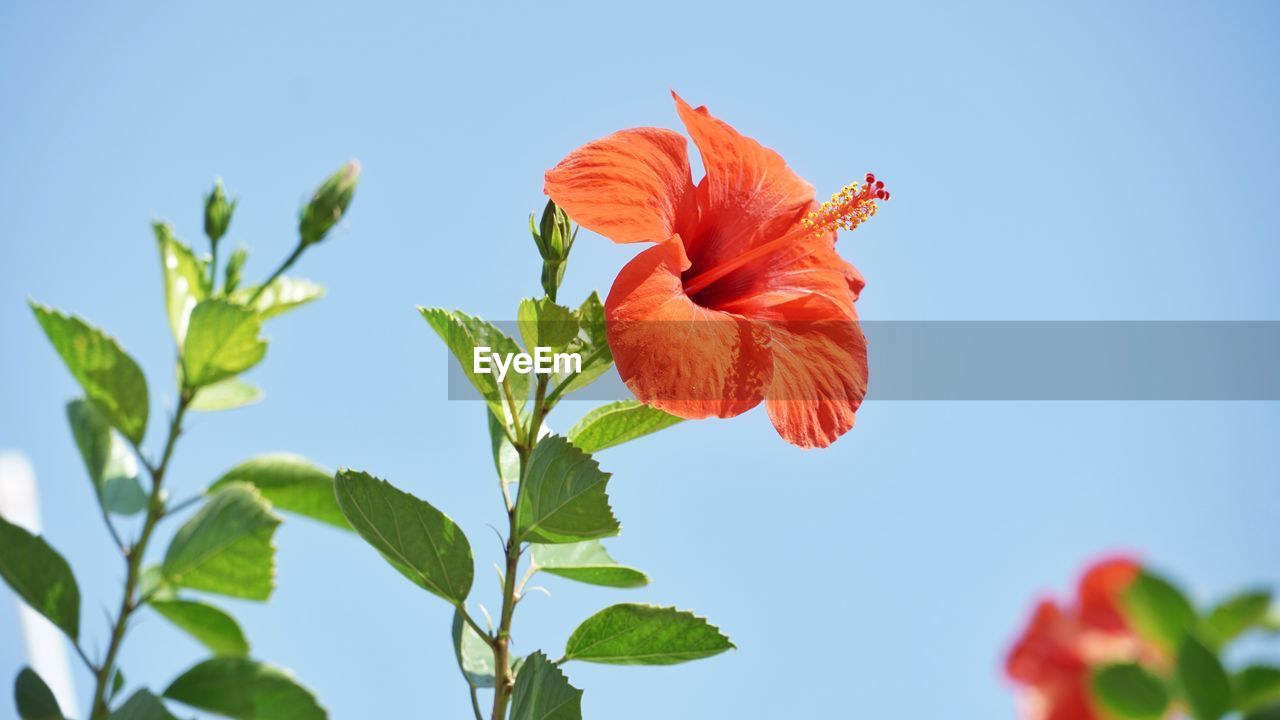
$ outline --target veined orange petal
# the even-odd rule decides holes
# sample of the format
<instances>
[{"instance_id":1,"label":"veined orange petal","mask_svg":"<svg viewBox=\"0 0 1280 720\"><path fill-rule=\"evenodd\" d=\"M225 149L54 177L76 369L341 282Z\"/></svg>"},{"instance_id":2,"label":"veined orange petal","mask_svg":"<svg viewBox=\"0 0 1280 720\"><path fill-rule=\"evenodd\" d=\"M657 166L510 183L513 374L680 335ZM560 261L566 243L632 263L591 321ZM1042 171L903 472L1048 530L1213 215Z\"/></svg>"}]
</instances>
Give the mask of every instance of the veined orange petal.
<instances>
[{"instance_id":1,"label":"veined orange petal","mask_svg":"<svg viewBox=\"0 0 1280 720\"><path fill-rule=\"evenodd\" d=\"M637 255L622 269L609 294L605 304L608 339L620 376L639 400L685 419L735 416L761 403L773 372L767 331L746 318L701 307L684 295L680 275L690 264L678 235Z\"/></svg>"},{"instance_id":2,"label":"veined orange petal","mask_svg":"<svg viewBox=\"0 0 1280 720\"><path fill-rule=\"evenodd\" d=\"M544 192L579 224L619 243L665 241L675 233L677 216L694 201L686 138L673 131L656 128L636 128L621 131L584 145L571 153L545 175Z\"/></svg>"},{"instance_id":3,"label":"veined orange petal","mask_svg":"<svg viewBox=\"0 0 1280 720\"><path fill-rule=\"evenodd\" d=\"M710 115L705 107L693 108L672 92L679 115L699 150L707 177L698 185L698 203L702 212L697 228L682 227L689 256L699 272L739 254L759 242L776 237L800 220L815 199L815 189L790 169L778 153L741 134L726 123Z\"/></svg>"},{"instance_id":4,"label":"veined orange petal","mask_svg":"<svg viewBox=\"0 0 1280 720\"><path fill-rule=\"evenodd\" d=\"M766 394L766 407L775 428L782 437L792 444L804 448L827 447L854 426L856 412L866 395L868 378L867 349L866 340L854 316L828 298L815 294L809 294L771 308L755 318L769 328L773 358L773 377ZM765 315L774 315L774 320L762 320Z\"/></svg>"}]
</instances>

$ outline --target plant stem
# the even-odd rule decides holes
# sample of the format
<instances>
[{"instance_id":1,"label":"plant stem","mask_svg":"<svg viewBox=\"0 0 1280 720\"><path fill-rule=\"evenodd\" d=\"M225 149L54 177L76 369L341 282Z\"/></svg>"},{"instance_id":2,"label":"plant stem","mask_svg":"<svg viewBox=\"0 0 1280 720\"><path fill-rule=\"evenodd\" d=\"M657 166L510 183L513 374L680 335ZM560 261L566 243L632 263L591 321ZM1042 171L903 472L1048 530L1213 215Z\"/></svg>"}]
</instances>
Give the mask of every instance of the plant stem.
<instances>
[{"instance_id":1,"label":"plant stem","mask_svg":"<svg viewBox=\"0 0 1280 720\"><path fill-rule=\"evenodd\" d=\"M116 619L112 626L110 639L105 658L95 673L95 688L92 701L90 720L105 720L110 713L108 702L113 672L131 616L140 604L135 597L137 591L143 560L148 543L155 528L164 515L164 506L162 494L164 476L175 447L185 413L194 395L193 391L182 389L178 405L171 421L165 446L159 462L153 466L143 460L151 475L152 485L146 518L139 539L125 554L126 566L126 575L124 592Z\"/></svg>"},{"instance_id":2,"label":"plant stem","mask_svg":"<svg viewBox=\"0 0 1280 720\"><path fill-rule=\"evenodd\" d=\"M545 406L546 410L550 410L556 403L560 397L567 389L570 383L580 375L580 372L576 372L569 375L553 389L546 399ZM586 368L609 351L609 347L606 343L598 348L582 362L581 367Z\"/></svg>"},{"instance_id":3,"label":"plant stem","mask_svg":"<svg viewBox=\"0 0 1280 720\"><path fill-rule=\"evenodd\" d=\"M244 305L252 307L254 303L265 290L295 263L307 247L306 243L299 242L291 254L286 259L272 274L266 281L262 283Z\"/></svg>"},{"instance_id":4,"label":"plant stem","mask_svg":"<svg viewBox=\"0 0 1280 720\"><path fill-rule=\"evenodd\" d=\"M509 532L506 544L506 566L504 574L503 602L498 631L494 644L495 668L494 699L491 720L505 720L507 709L514 686L514 676L511 670L509 643L511 628L516 605L519 600L519 585L517 577L522 548L517 536L519 496L524 490L529 463L533 450L536 446L542 423L548 408L546 404L548 379L539 375L527 430L524 434L524 440L516 446L520 457L520 480L516 501L508 507ZM518 426L519 417L514 420Z\"/></svg>"}]
</instances>

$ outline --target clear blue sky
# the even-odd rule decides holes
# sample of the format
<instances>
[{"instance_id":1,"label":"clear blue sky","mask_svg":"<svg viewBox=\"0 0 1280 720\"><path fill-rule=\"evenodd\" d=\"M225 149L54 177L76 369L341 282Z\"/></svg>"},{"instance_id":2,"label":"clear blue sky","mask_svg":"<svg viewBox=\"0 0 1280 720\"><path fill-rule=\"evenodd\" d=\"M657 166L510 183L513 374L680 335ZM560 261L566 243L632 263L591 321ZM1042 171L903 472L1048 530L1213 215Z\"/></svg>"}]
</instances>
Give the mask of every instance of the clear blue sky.
<instances>
[{"instance_id":1,"label":"clear blue sky","mask_svg":"<svg viewBox=\"0 0 1280 720\"><path fill-rule=\"evenodd\" d=\"M0 446L28 452L42 480L47 535L78 569L88 636L102 642L103 608L115 605L119 577L62 413L76 389L24 306L26 296L80 312L118 336L148 372L162 418L172 360L150 218L167 217L187 240L199 241L199 197L216 175L243 198L229 238L254 248L248 271L260 277L292 246L297 203L314 183L351 156L366 170L347 229L305 258L298 272L328 285L327 299L270 325L271 350L252 378L268 390L264 404L194 419L178 450L171 482L186 495L248 455L283 449L377 473L436 504L463 524L477 550L477 592L493 607L498 510L480 404L445 400L445 355L413 306L438 303L501 319L538 287L535 252L524 229L525 214L541 205L541 173L577 144L627 126L678 126L667 90L675 89L778 150L824 194L872 170L890 182L894 200L840 246L869 279L859 310L873 319L1280 319L1280 203L1275 202L1280 154L1280 6L1267 2L907 3L743 4L646 3L616 10L593 3L486 4L443 10L375 3L9 3L0 13ZM589 718L716 717L1012 718L1012 703L998 666L1037 593L1064 588L1089 556L1128 547L1193 584L1201 600L1250 582L1280 585L1279 405L1259 403L868 403L853 431L829 451L803 453L779 441L760 410L732 421L690 423L602 455L625 533L610 545L617 558L650 571L655 583L641 591L609 592L554 579L520 609L516 650L559 649L578 619L614 600L650 601L695 609L724 627L741 649L674 669L569 665ZM449 608L402 580L356 537L294 519L279 531L279 590L267 606L233 602L259 655L295 670L339 719L466 716L465 692L448 645ZM202 652L154 616L141 622L123 658L128 680L161 687ZM579 240L563 297L605 288L633 250L588 235ZM16 611L0 592L0 717L9 717L8 686L18 667ZM586 406L569 402L551 424L566 428Z\"/></svg>"}]
</instances>

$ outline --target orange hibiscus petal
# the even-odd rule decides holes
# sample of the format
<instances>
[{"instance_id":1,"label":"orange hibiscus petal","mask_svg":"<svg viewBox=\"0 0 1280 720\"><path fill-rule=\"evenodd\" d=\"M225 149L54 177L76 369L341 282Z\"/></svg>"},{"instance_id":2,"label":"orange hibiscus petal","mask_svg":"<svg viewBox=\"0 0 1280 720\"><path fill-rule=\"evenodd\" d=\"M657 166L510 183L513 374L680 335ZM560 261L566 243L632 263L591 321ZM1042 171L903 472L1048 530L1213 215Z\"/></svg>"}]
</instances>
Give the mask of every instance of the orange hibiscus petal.
<instances>
[{"instance_id":1,"label":"orange hibiscus petal","mask_svg":"<svg viewBox=\"0 0 1280 720\"><path fill-rule=\"evenodd\" d=\"M1064 677L1072 677L1087 668L1076 650L1079 628L1053 600L1042 600L1037 606L1026 629L1009 654L1006 664L1006 672L1011 679L1030 685L1045 685Z\"/></svg>"},{"instance_id":2,"label":"orange hibiscus petal","mask_svg":"<svg viewBox=\"0 0 1280 720\"><path fill-rule=\"evenodd\" d=\"M772 373L768 333L748 319L695 305L684 293L680 274L690 266L679 235L639 254L622 269L609 294L605 304L608 339L620 376L639 400L683 418L732 417L760 404Z\"/></svg>"},{"instance_id":3,"label":"orange hibiscus petal","mask_svg":"<svg viewBox=\"0 0 1280 720\"><path fill-rule=\"evenodd\" d=\"M810 294L820 295L832 301L849 317L856 318L854 304L865 283L857 270L837 253L833 243L820 243L806 253L785 257L772 257L746 267L709 286L695 297L699 303L725 311L755 317L764 309L776 306Z\"/></svg>"},{"instance_id":4,"label":"orange hibiscus petal","mask_svg":"<svg viewBox=\"0 0 1280 720\"><path fill-rule=\"evenodd\" d=\"M676 132L655 128L637 128L622 131L584 145L571 153L545 175L544 192L576 222L617 242L664 242L675 232L678 215L694 201L686 139Z\"/></svg>"},{"instance_id":5,"label":"orange hibiscus petal","mask_svg":"<svg viewBox=\"0 0 1280 720\"><path fill-rule=\"evenodd\" d=\"M776 430L788 442L803 448L826 447L854 426L856 412L866 395L868 375L866 340L856 320L834 302L820 295L812 294L769 308L776 318L768 322L773 354L773 378L766 395L766 407Z\"/></svg>"},{"instance_id":6,"label":"orange hibiscus petal","mask_svg":"<svg viewBox=\"0 0 1280 720\"><path fill-rule=\"evenodd\" d=\"M1118 633L1128 631L1128 625L1121 610L1120 599L1121 593L1139 574L1139 565L1132 558L1116 557L1104 560L1092 566L1081 578L1078 589L1080 621L1085 627L1104 632Z\"/></svg>"},{"instance_id":7,"label":"orange hibiscus petal","mask_svg":"<svg viewBox=\"0 0 1280 720\"><path fill-rule=\"evenodd\" d=\"M697 229L684 228L689 255L698 268L711 267L744 251L763 239L772 239L799 220L814 200L814 188L794 173L779 154L740 134L734 128L710 115L705 107L693 108L673 92L679 115L699 150L706 175L698 189L703 218Z\"/></svg>"}]
</instances>

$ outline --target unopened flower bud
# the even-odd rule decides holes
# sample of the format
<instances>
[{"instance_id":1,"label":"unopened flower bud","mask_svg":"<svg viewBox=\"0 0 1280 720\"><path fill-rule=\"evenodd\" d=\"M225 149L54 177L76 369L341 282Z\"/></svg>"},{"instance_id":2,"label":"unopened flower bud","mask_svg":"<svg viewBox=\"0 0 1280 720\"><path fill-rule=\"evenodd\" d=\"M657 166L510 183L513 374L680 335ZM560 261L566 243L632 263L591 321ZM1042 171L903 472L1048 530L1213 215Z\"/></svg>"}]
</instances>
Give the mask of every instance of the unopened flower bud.
<instances>
[{"instance_id":1,"label":"unopened flower bud","mask_svg":"<svg viewBox=\"0 0 1280 720\"><path fill-rule=\"evenodd\" d=\"M554 299L563 278L565 267L574 239L572 224L567 214L552 201L548 201L539 223L535 226L533 214L529 218L531 234L543 260L541 279L544 290L550 298Z\"/></svg>"},{"instance_id":2,"label":"unopened flower bud","mask_svg":"<svg viewBox=\"0 0 1280 720\"><path fill-rule=\"evenodd\" d=\"M227 197L222 183L219 178L210 192L206 195L205 200L204 230L211 243L215 245L226 233L232 218L238 200Z\"/></svg>"},{"instance_id":3,"label":"unopened flower bud","mask_svg":"<svg viewBox=\"0 0 1280 720\"><path fill-rule=\"evenodd\" d=\"M327 179L315 192L311 199L300 214L299 227L301 241L304 245L320 242L345 213L352 200L361 170L359 163L354 160L345 165Z\"/></svg>"}]
</instances>

